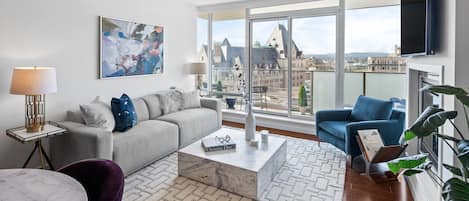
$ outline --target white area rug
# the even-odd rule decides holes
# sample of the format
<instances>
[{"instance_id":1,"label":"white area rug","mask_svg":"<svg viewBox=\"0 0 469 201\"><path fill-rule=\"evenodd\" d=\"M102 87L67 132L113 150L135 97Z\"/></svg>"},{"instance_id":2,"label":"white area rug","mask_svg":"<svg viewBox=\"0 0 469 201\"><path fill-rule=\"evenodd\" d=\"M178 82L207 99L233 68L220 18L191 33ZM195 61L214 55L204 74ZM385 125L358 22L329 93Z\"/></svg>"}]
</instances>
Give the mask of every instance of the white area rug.
<instances>
[{"instance_id":1,"label":"white area rug","mask_svg":"<svg viewBox=\"0 0 469 201\"><path fill-rule=\"evenodd\" d=\"M274 200L285 201L338 201L342 200L344 186L346 158L345 154L331 145L324 143L319 147L317 142L289 137L279 136L287 139L287 161L273 180L264 193L261 200L274 201ZM160 200L165 201L194 201L199 200L203 201L212 200L228 201L249 200L238 195L221 190L177 175L177 153L174 153L133 174L126 178L125 183L124 201L131 201L143 200L154 201Z\"/></svg>"}]
</instances>

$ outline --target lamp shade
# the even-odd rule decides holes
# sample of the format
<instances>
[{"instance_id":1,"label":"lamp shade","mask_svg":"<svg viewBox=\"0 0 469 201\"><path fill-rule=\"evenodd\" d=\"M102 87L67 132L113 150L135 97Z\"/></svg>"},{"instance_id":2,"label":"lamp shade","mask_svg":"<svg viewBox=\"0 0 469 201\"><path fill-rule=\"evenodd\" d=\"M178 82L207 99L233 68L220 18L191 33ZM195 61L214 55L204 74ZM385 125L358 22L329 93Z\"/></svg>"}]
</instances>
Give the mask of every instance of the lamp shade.
<instances>
[{"instance_id":1,"label":"lamp shade","mask_svg":"<svg viewBox=\"0 0 469 201\"><path fill-rule=\"evenodd\" d=\"M10 94L27 95L37 95L44 94L53 93L57 91L57 87L56 72L55 68L45 67L14 67L13 74L10 89Z\"/></svg>"},{"instance_id":2,"label":"lamp shade","mask_svg":"<svg viewBox=\"0 0 469 201\"><path fill-rule=\"evenodd\" d=\"M197 63L191 63L190 68L190 73L193 74L205 74L207 73L206 64L204 63L199 62Z\"/></svg>"}]
</instances>

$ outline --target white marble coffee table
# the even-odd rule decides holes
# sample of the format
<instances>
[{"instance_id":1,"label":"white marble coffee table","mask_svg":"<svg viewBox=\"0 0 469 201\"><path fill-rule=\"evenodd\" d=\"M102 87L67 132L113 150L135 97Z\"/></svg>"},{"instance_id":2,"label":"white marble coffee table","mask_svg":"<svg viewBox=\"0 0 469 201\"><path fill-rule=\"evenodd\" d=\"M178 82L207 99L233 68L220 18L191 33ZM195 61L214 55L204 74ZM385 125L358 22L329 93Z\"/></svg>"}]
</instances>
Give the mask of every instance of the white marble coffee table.
<instances>
[{"instance_id":1,"label":"white marble coffee table","mask_svg":"<svg viewBox=\"0 0 469 201\"><path fill-rule=\"evenodd\" d=\"M244 140L244 130L226 128L222 128L206 137L223 136L230 135L237 144L236 150L232 150L211 152L205 152L202 147L200 140L193 143L178 151L178 171L179 175L234 193L253 199L259 199L262 193L286 160L287 148L286 140L275 136L269 136L268 143L261 143L259 134L255 134L259 142L258 147L251 146Z\"/></svg>"}]
</instances>

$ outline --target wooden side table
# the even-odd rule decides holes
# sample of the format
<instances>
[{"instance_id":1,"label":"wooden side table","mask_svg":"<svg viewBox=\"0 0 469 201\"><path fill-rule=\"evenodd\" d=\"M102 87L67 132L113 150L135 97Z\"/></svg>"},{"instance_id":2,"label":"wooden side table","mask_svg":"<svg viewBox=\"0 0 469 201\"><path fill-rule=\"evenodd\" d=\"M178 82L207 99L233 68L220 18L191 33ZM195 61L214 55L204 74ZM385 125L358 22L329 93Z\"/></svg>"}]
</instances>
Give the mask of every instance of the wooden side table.
<instances>
[{"instance_id":1,"label":"wooden side table","mask_svg":"<svg viewBox=\"0 0 469 201\"><path fill-rule=\"evenodd\" d=\"M46 169L46 164L45 166L44 159L45 159L50 169L54 171L54 168L42 145L42 139L47 137L64 134L67 130L54 125L53 126L54 122L48 122L44 127L43 131L30 133L27 132L25 127L19 127L6 130L6 135L24 144L34 142L35 146L29 155L23 166L25 169L37 149L41 163L42 169Z\"/></svg>"}]
</instances>

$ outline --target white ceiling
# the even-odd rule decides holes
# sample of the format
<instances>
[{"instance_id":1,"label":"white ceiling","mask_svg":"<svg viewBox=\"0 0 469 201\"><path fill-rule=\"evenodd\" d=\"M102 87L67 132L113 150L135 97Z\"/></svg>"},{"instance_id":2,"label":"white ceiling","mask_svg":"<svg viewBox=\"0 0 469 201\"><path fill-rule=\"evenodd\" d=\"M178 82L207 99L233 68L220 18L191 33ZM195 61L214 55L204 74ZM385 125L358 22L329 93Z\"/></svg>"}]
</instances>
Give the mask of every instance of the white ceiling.
<instances>
[{"instance_id":1,"label":"white ceiling","mask_svg":"<svg viewBox=\"0 0 469 201\"><path fill-rule=\"evenodd\" d=\"M245 1L243 0L191 0L190 2L197 6L213 5L218 4L229 3L234 2Z\"/></svg>"},{"instance_id":2,"label":"white ceiling","mask_svg":"<svg viewBox=\"0 0 469 201\"><path fill-rule=\"evenodd\" d=\"M383 5L392 5L399 4L401 0L346 0L346 7L350 8L371 7ZM243 2L247 3L252 2L267 1L265 0L186 0L193 4L197 6L205 6L221 4L228 3L239 2ZM281 2L289 2L285 0L284 0ZM276 1L272 0L272 3ZM310 1L314 1L316 0L312 0ZM276 0L279 1L281 0Z\"/></svg>"}]
</instances>

